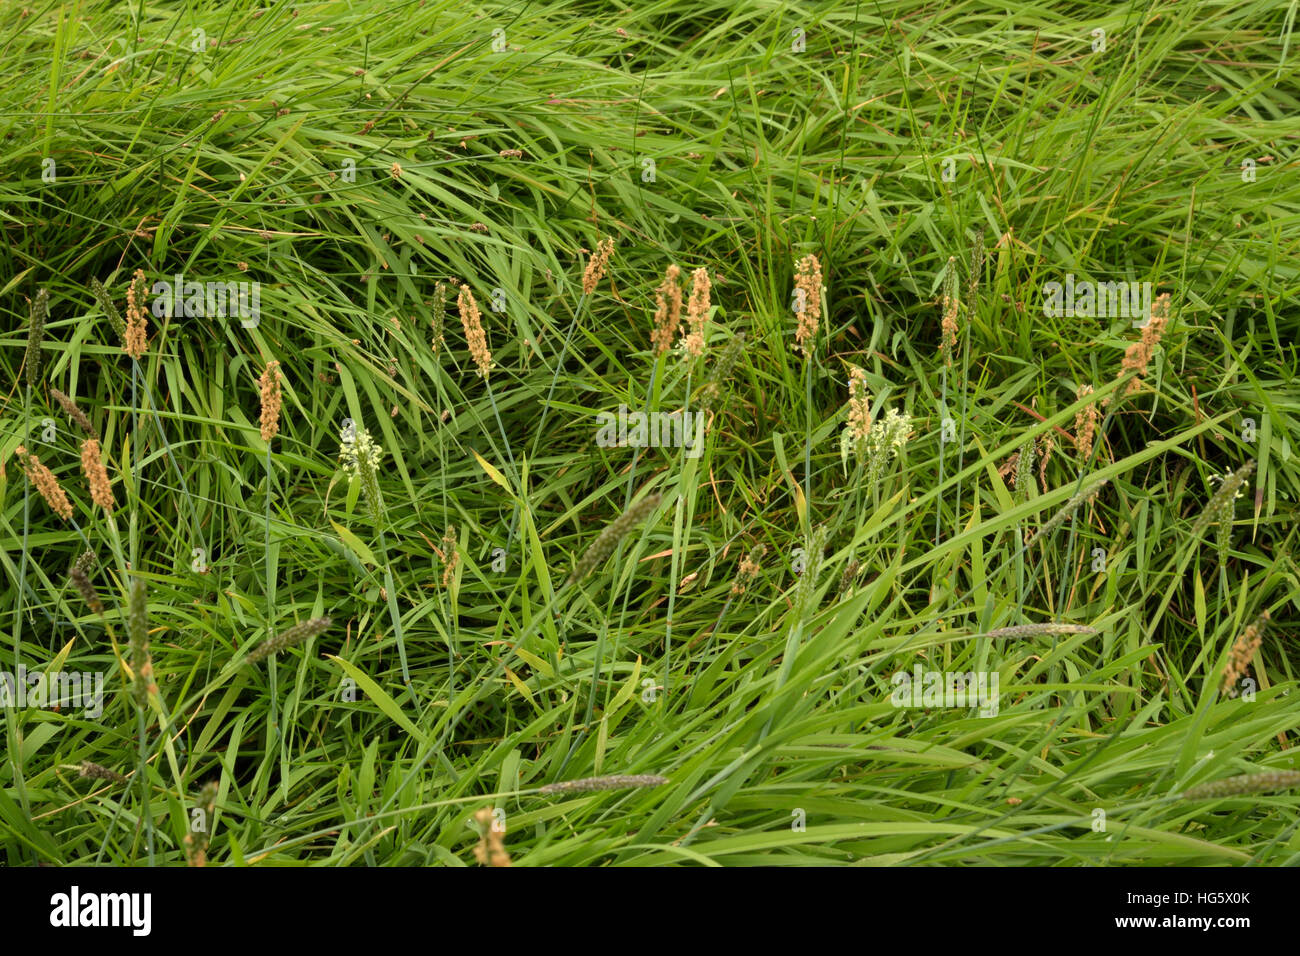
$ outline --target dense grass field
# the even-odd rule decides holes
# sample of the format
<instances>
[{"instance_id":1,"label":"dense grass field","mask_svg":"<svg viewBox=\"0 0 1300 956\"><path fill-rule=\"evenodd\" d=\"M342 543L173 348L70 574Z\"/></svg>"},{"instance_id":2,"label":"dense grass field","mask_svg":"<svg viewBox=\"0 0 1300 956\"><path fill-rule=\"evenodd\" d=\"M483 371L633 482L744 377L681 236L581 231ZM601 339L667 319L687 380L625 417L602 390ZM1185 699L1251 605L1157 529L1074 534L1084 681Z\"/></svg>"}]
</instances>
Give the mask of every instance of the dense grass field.
<instances>
[{"instance_id":1,"label":"dense grass field","mask_svg":"<svg viewBox=\"0 0 1300 956\"><path fill-rule=\"evenodd\" d=\"M1294 2L776 2L230 3L4 3L0 18L6 81L0 96L0 532L1 860L23 866L1300 865L1300 573L1295 556L1300 475L1300 108ZM244 313L220 314L226 283L247 283Z\"/></svg>"}]
</instances>

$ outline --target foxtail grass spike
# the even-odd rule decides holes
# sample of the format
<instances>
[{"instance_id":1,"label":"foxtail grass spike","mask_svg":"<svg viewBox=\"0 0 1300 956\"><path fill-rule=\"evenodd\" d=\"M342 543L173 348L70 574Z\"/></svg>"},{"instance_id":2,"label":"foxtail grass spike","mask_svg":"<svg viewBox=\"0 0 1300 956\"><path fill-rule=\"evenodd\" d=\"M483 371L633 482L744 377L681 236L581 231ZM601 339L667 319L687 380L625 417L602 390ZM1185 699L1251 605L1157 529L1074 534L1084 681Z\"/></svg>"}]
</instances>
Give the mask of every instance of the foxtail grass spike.
<instances>
[{"instance_id":1,"label":"foxtail grass spike","mask_svg":"<svg viewBox=\"0 0 1300 956\"><path fill-rule=\"evenodd\" d=\"M1289 770L1240 775L1209 782L1191 788L1180 795L1182 800L1206 800L1254 794L1300 787L1300 771Z\"/></svg>"},{"instance_id":2,"label":"foxtail grass spike","mask_svg":"<svg viewBox=\"0 0 1300 956\"><path fill-rule=\"evenodd\" d=\"M255 663L297 644L301 643L322 633L331 625L331 618L321 617L303 621L268 639L248 654L245 663Z\"/></svg>"},{"instance_id":3,"label":"foxtail grass spike","mask_svg":"<svg viewBox=\"0 0 1300 956\"><path fill-rule=\"evenodd\" d=\"M1235 641L1230 654L1230 658L1225 669L1220 691L1221 696L1236 696L1238 683L1245 674L1251 661L1261 645L1265 630L1270 620L1269 612L1265 610L1260 613Z\"/></svg>"},{"instance_id":4,"label":"foxtail grass spike","mask_svg":"<svg viewBox=\"0 0 1300 956\"><path fill-rule=\"evenodd\" d=\"M72 398L56 388L50 388L49 393L62 408L68 416L86 435L95 436L95 431L89 419Z\"/></svg>"},{"instance_id":5,"label":"foxtail grass spike","mask_svg":"<svg viewBox=\"0 0 1300 956\"><path fill-rule=\"evenodd\" d=\"M1017 639L1045 635L1060 636L1086 634L1093 635L1099 633L1097 629L1089 626L1081 625L1046 623L1035 623L1023 625L1011 626L990 631L978 636L989 638L1006 638Z\"/></svg>"},{"instance_id":6,"label":"foxtail grass spike","mask_svg":"<svg viewBox=\"0 0 1300 956\"><path fill-rule=\"evenodd\" d=\"M87 760L80 763L78 767L80 777L85 778L103 780L118 784L123 784L127 782L127 778L121 774L108 768Z\"/></svg>"},{"instance_id":7,"label":"foxtail grass spike","mask_svg":"<svg viewBox=\"0 0 1300 956\"><path fill-rule=\"evenodd\" d=\"M583 580L613 554L620 540L652 513L659 505L663 496L658 493L653 493L633 503L629 509L612 522L603 530L586 550L577 563L573 572L566 582L566 586Z\"/></svg>"},{"instance_id":8,"label":"foxtail grass spike","mask_svg":"<svg viewBox=\"0 0 1300 956\"><path fill-rule=\"evenodd\" d=\"M108 319L115 333L121 338L125 339L125 323L120 313L113 302L110 294L100 281L96 278L92 278L89 283L100 308Z\"/></svg>"},{"instance_id":9,"label":"foxtail grass spike","mask_svg":"<svg viewBox=\"0 0 1300 956\"><path fill-rule=\"evenodd\" d=\"M1037 540L1051 532L1060 525L1079 509L1084 504L1092 500L1109 481L1109 478L1103 478L1090 484L1071 498L1028 539L1032 541Z\"/></svg>"},{"instance_id":10,"label":"foxtail grass spike","mask_svg":"<svg viewBox=\"0 0 1300 956\"><path fill-rule=\"evenodd\" d=\"M91 581L87 572L77 565L71 569L69 576L86 605L95 613L102 616L104 612L104 607Z\"/></svg>"},{"instance_id":11,"label":"foxtail grass spike","mask_svg":"<svg viewBox=\"0 0 1300 956\"><path fill-rule=\"evenodd\" d=\"M538 791L542 794L552 794L657 787L669 783L668 778L658 775L648 774L646 775L612 775L586 778L544 785Z\"/></svg>"},{"instance_id":12,"label":"foxtail grass spike","mask_svg":"<svg viewBox=\"0 0 1300 956\"><path fill-rule=\"evenodd\" d=\"M42 346L46 322L48 315L48 291L42 287L37 293L30 305L30 317L25 362L27 384L34 392L39 384L42 365Z\"/></svg>"}]
</instances>

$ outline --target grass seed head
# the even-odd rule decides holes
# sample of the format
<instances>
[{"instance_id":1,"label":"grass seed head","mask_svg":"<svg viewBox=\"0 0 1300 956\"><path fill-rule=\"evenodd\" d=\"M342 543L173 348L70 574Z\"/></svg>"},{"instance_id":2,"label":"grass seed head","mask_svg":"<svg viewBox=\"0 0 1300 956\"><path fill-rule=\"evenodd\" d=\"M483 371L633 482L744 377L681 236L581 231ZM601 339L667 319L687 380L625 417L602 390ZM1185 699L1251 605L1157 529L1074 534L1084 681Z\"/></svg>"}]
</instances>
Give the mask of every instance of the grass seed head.
<instances>
[{"instance_id":1,"label":"grass seed head","mask_svg":"<svg viewBox=\"0 0 1300 956\"><path fill-rule=\"evenodd\" d=\"M72 398L56 388L49 388L50 394L62 408L71 420L87 435L94 435L95 431L89 419Z\"/></svg>"},{"instance_id":2,"label":"grass seed head","mask_svg":"<svg viewBox=\"0 0 1300 956\"><path fill-rule=\"evenodd\" d=\"M436 284L432 304L432 325L433 333L431 344L433 351L436 355L445 344L445 322L448 286L439 280Z\"/></svg>"},{"instance_id":3,"label":"grass seed head","mask_svg":"<svg viewBox=\"0 0 1300 956\"><path fill-rule=\"evenodd\" d=\"M329 617L321 617L307 620L294 625L266 640L248 654L244 663L252 664L312 638L324 632L332 623Z\"/></svg>"},{"instance_id":4,"label":"grass seed head","mask_svg":"<svg viewBox=\"0 0 1300 956\"><path fill-rule=\"evenodd\" d=\"M48 291L42 287L31 301L29 315L29 325L25 359L26 380L28 387L35 391L39 384L42 367L42 346L48 312Z\"/></svg>"},{"instance_id":5,"label":"grass seed head","mask_svg":"<svg viewBox=\"0 0 1300 956\"><path fill-rule=\"evenodd\" d=\"M1182 800L1205 800L1253 794L1300 787L1300 771L1290 770L1280 770L1261 773L1240 775L1201 784L1185 791L1180 795Z\"/></svg>"},{"instance_id":6,"label":"grass seed head","mask_svg":"<svg viewBox=\"0 0 1300 956\"><path fill-rule=\"evenodd\" d=\"M475 857L480 864L495 867L511 867L512 863L504 845L504 833L494 828L495 816L492 807L484 807L474 814L480 829L480 840L474 849Z\"/></svg>"},{"instance_id":7,"label":"grass seed head","mask_svg":"<svg viewBox=\"0 0 1300 956\"><path fill-rule=\"evenodd\" d=\"M70 520L73 516L73 507L53 473L43 465L35 454L29 454L23 445L16 447L16 454L23 463L28 480L32 483L51 510L64 520Z\"/></svg>"},{"instance_id":8,"label":"grass seed head","mask_svg":"<svg viewBox=\"0 0 1300 956\"><path fill-rule=\"evenodd\" d=\"M101 310L108 319L115 333L121 338L125 339L125 324L108 291L97 278L91 278L90 284L93 293Z\"/></svg>"},{"instance_id":9,"label":"grass seed head","mask_svg":"<svg viewBox=\"0 0 1300 956\"><path fill-rule=\"evenodd\" d=\"M1109 478L1103 478L1088 485L1077 494L1073 496L1046 522L1029 538L1030 541L1039 539L1053 531L1066 520L1085 503L1093 500L1104 486L1109 482Z\"/></svg>"},{"instance_id":10,"label":"grass seed head","mask_svg":"<svg viewBox=\"0 0 1300 956\"><path fill-rule=\"evenodd\" d=\"M761 560L766 550L765 545L760 543L755 546L739 564L735 578L732 583L730 592L734 597L744 593L748 586L761 570Z\"/></svg>"},{"instance_id":11,"label":"grass seed head","mask_svg":"<svg viewBox=\"0 0 1300 956\"><path fill-rule=\"evenodd\" d=\"M1270 614L1265 610L1260 613L1235 641L1226 666L1220 691L1220 696L1231 697L1237 696L1239 681L1246 673L1252 659L1261 646L1265 630L1270 620Z\"/></svg>"},{"instance_id":12,"label":"grass seed head","mask_svg":"<svg viewBox=\"0 0 1300 956\"><path fill-rule=\"evenodd\" d=\"M666 270L664 279L655 291L656 309L651 337L651 341L656 357L662 356L671 347L680 327L682 304L682 291L679 284L680 268L674 264L670 264Z\"/></svg>"},{"instance_id":13,"label":"grass seed head","mask_svg":"<svg viewBox=\"0 0 1300 956\"><path fill-rule=\"evenodd\" d=\"M953 356L957 342L959 299L957 291L957 280L955 258L950 257L947 263L944 280L943 303L940 352L946 365L951 366L953 362Z\"/></svg>"},{"instance_id":14,"label":"grass seed head","mask_svg":"<svg viewBox=\"0 0 1300 956\"><path fill-rule=\"evenodd\" d=\"M267 365L259 380L261 401L260 418L260 432L262 440L269 442L278 433L282 402L279 366L280 362L272 360Z\"/></svg>"},{"instance_id":15,"label":"grass seed head","mask_svg":"<svg viewBox=\"0 0 1300 956\"><path fill-rule=\"evenodd\" d=\"M589 296L594 292L604 275L614 248L613 238L605 237L599 243L596 251L590 258L584 271L582 284L583 294Z\"/></svg>"},{"instance_id":16,"label":"grass seed head","mask_svg":"<svg viewBox=\"0 0 1300 956\"><path fill-rule=\"evenodd\" d=\"M96 763L87 760L82 762L78 765L79 777L109 781L118 784L127 783L127 778L119 773Z\"/></svg>"},{"instance_id":17,"label":"grass seed head","mask_svg":"<svg viewBox=\"0 0 1300 956\"><path fill-rule=\"evenodd\" d=\"M461 285L458 300L458 306L470 353L477 367L477 373L486 380L492 367L491 354L487 345L480 312L472 292L467 285Z\"/></svg>"},{"instance_id":18,"label":"grass seed head","mask_svg":"<svg viewBox=\"0 0 1300 956\"><path fill-rule=\"evenodd\" d=\"M106 468L101 459L101 449L98 439L92 437L84 440L81 447L81 461L83 473L87 480L93 502L104 509L106 513L112 513L115 502Z\"/></svg>"},{"instance_id":19,"label":"grass seed head","mask_svg":"<svg viewBox=\"0 0 1300 956\"><path fill-rule=\"evenodd\" d=\"M681 343L685 359L695 358L703 354L705 345L705 327L710 310L711 282L706 268L697 268L692 275L693 279L692 290L687 309L687 331Z\"/></svg>"},{"instance_id":20,"label":"grass seed head","mask_svg":"<svg viewBox=\"0 0 1300 956\"><path fill-rule=\"evenodd\" d=\"M1092 402L1076 413L1074 442L1081 462L1087 462L1091 456L1097 427L1101 417L1096 403ZM1092 386L1084 384L1079 386L1076 395L1077 399L1081 400L1094 392Z\"/></svg>"},{"instance_id":21,"label":"grass seed head","mask_svg":"<svg viewBox=\"0 0 1300 956\"><path fill-rule=\"evenodd\" d=\"M123 350L134 359L139 360L147 350L147 322L144 301L146 278L143 270L137 268L127 291L127 316L123 334Z\"/></svg>"},{"instance_id":22,"label":"grass seed head","mask_svg":"<svg viewBox=\"0 0 1300 956\"><path fill-rule=\"evenodd\" d=\"M546 795L579 792L592 792L609 790L657 787L669 783L668 778L660 775L644 774L642 775L607 775L548 784L541 787L539 793Z\"/></svg>"},{"instance_id":23,"label":"grass seed head","mask_svg":"<svg viewBox=\"0 0 1300 956\"><path fill-rule=\"evenodd\" d=\"M91 581L87 572L78 565L74 565L69 573L70 579L85 603L95 614L103 616L104 607Z\"/></svg>"},{"instance_id":24,"label":"grass seed head","mask_svg":"<svg viewBox=\"0 0 1300 956\"><path fill-rule=\"evenodd\" d=\"M798 313L798 324L796 330L796 347L807 356L818 331L821 314L822 274L820 262L815 255L809 254L797 261L794 281L796 290L802 291L797 300L802 307Z\"/></svg>"},{"instance_id":25,"label":"grass seed head","mask_svg":"<svg viewBox=\"0 0 1300 956\"><path fill-rule=\"evenodd\" d=\"M715 411L722 407L721 401L725 384L729 381L744 349L746 334L738 331L721 351L699 392L700 411Z\"/></svg>"},{"instance_id":26,"label":"grass seed head","mask_svg":"<svg viewBox=\"0 0 1300 956\"><path fill-rule=\"evenodd\" d=\"M218 784L214 781L205 784L197 796L194 807L199 813L188 815L191 822L191 828L184 838L183 845L188 865L192 867L204 867L206 863L206 852L209 845L216 802L219 790Z\"/></svg>"},{"instance_id":27,"label":"grass seed head","mask_svg":"<svg viewBox=\"0 0 1300 956\"><path fill-rule=\"evenodd\" d=\"M619 542L658 507L662 499L662 494L654 493L633 503L625 512L604 528L580 558L566 584L572 584L584 579L614 553Z\"/></svg>"}]
</instances>

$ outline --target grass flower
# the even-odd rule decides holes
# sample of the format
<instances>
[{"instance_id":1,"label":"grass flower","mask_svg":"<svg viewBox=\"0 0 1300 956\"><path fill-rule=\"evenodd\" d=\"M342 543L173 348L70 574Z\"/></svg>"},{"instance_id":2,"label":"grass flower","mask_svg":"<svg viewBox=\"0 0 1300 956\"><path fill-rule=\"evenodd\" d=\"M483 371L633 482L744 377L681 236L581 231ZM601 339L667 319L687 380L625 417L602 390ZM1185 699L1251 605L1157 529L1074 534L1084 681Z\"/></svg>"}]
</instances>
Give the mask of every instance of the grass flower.
<instances>
[{"instance_id":1,"label":"grass flower","mask_svg":"<svg viewBox=\"0 0 1300 956\"><path fill-rule=\"evenodd\" d=\"M472 292L467 285L461 285L458 300L458 306L470 353L477 367L477 374L486 379L491 369L491 354L488 350L480 313Z\"/></svg>"},{"instance_id":2,"label":"grass flower","mask_svg":"<svg viewBox=\"0 0 1300 956\"><path fill-rule=\"evenodd\" d=\"M269 442L278 433L282 402L279 367L280 363L274 360L269 362L259 380L261 401L260 418L260 432L262 440Z\"/></svg>"},{"instance_id":3,"label":"grass flower","mask_svg":"<svg viewBox=\"0 0 1300 956\"><path fill-rule=\"evenodd\" d=\"M855 442L861 442L867 438L871 428L870 399L865 373L859 366L852 366L850 372L847 431Z\"/></svg>"},{"instance_id":4,"label":"grass flower","mask_svg":"<svg viewBox=\"0 0 1300 956\"><path fill-rule=\"evenodd\" d=\"M1031 623L1031 624L1012 626L993 630L980 635L987 638L1008 638L1015 639L1046 635L1058 636L1083 634L1092 635L1099 633L1097 629L1083 625L1060 624L1050 623Z\"/></svg>"},{"instance_id":5,"label":"grass flower","mask_svg":"<svg viewBox=\"0 0 1300 956\"><path fill-rule=\"evenodd\" d=\"M822 567L827 537L826 525L819 525L808 537L804 560L804 565L795 590L794 609L797 616L803 617L811 608L818 578Z\"/></svg>"},{"instance_id":6,"label":"grass flower","mask_svg":"<svg viewBox=\"0 0 1300 956\"><path fill-rule=\"evenodd\" d=\"M850 453L854 454L860 465L865 465L869 484L874 487L883 476L888 466L905 449L912 427L911 415L891 408L881 420L872 423L867 412L868 400L865 391L859 391L857 408L852 405L854 399L851 390L850 407L850 423L841 434L841 458L845 466ZM858 389L866 389L863 382Z\"/></svg>"},{"instance_id":7,"label":"grass flower","mask_svg":"<svg viewBox=\"0 0 1300 956\"><path fill-rule=\"evenodd\" d=\"M1163 293L1152 303L1150 319L1142 329L1140 339L1128 347L1121 366L1120 377L1132 372L1136 374L1123 393L1126 395L1137 391L1167 326L1170 303L1170 293ZM1111 395L1103 403L1103 408L1109 403Z\"/></svg>"},{"instance_id":8,"label":"grass flower","mask_svg":"<svg viewBox=\"0 0 1300 956\"><path fill-rule=\"evenodd\" d=\"M714 411L721 407L721 400L725 383L730 379L737 363L744 350L746 336L743 331L734 335L720 353L699 392L699 406L702 411Z\"/></svg>"},{"instance_id":9,"label":"grass flower","mask_svg":"<svg viewBox=\"0 0 1300 956\"><path fill-rule=\"evenodd\" d=\"M104 509L106 513L112 513L115 503L106 469L101 459L101 451L98 438L86 438L81 447L81 459L82 469L89 486L93 502Z\"/></svg>"},{"instance_id":10,"label":"grass flower","mask_svg":"<svg viewBox=\"0 0 1300 956\"><path fill-rule=\"evenodd\" d=\"M365 428L354 428L344 430L341 440L339 458L345 471L349 472L349 480L359 479L374 521L378 526L382 517L382 505L377 477L379 463L384 454Z\"/></svg>"},{"instance_id":11,"label":"grass flower","mask_svg":"<svg viewBox=\"0 0 1300 956\"><path fill-rule=\"evenodd\" d=\"M945 364L950 367L953 361L953 355L957 342L959 299L957 293L957 282L955 258L949 257L947 264L944 281L943 302L943 312L940 351Z\"/></svg>"},{"instance_id":12,"label":"grass flower","mask_svg":"<svg viewBox=\"0 0 1300 956\"><path fill-rule=\"evenodd\" d=\"M457 538L454 525L448 525L441 542L443 547L440 555L443 571L441 578L441 584L444 589L448 587L454 575L459 559L457 547Z\"/></svg>"},{"instance_id":13,"label":"grass flower","mask_svg":"<svg viewBox=\"0 0 1300 956\"><path fill-rule=\"evenodd\" d=\"M1230 653L1230 658L1225 669L1220 692L1221 696L1236 697L1239 681L1246 673L1252 659L1261 646L1265 630L1271 618L1267 611L1262 611L1236 640Z\"/></svg>"},{"instance_id":14,"label":"grass flower","mask_svg":"<svg viewBox=\"0 0 1300 956\"><path fill-rule=\"evenodd\" d=\"M48 315L48 291L42 287L30 303L28 335L25 358L26 383L34 391L39 383L42 366L42 346L46 322Z\"/></svg>"},{"instance_id":15,"label":"grass flower","mask_svg":"<svg viewBox=\"0 0 1300 956\"><path fill-rule=\"evenodd\" d=\"M583 580L613 554L620 540L653 512L660 504L662 497L660 493L653 493L635 502L621 515L606 527L588 547L577 563L573 572L566 582L566 586Z\"/></svg>"},{"instance_id":16,"label":"grass flower","mask_svg":"<svg viewBox=\"0 0 1300 956\"><path fill-rule=\"evenodd\" d=\"M798 293L796 297L796 309L798 313L798 325L796 331L796 345L806 356L818 330L821 311L822 272L820 262L814 254L808 254L797 262L794 283Z\"/></svg>"},{"instance_id":17,"label":"grass flower","mask_svg":"<svg viewBox=\"0 0 1300 956\"><path fill-rule=\"evenodd\" d=\"M606 237L599 242L596 252L590 258L584 271L582 283L583 294L589 296L594 292L604 275L614 248L614 242L612 238Z\"/></svg>"},{"instance_id":18,"label":"grass flower","mask_svg":"<svg viewBox=\"0 0 1300 956\"><path fill-rule=\"evenodd\" d=\"M87 760L81 762L78 766L79 774L81 778L104 780L118 784L123 784L127 782L127 778L121 774L108 768Z\"/></svg>"},{"instance_id":19,"label":"grass flower","mask_svg":"<svg viewBox=\"0 0 1300 956\"><path fill-rule=\"evenodd\" d=\"M71 420L87 435L95 435L93 427L89 419L72 398L56 388L49 388L50 394L62 408Z\"/></svg>"},{"instance_id":20,"label":"grass flower","mask_svg":"<svg viewBox=\"0 0 1300 956\"><path fill-rule=\"evenodd\" d=\"M1014 499L1018 504L1028 500L1030 487L1033 483L1033 473L1036 445L1034 439L1028 439L1022 444L1017 456L1014 474Z\"/></svg>"},{"instance_id":21,"label":"grass flower","mask_svg":"<svg viewBox=\"0 0 1300 956\"><path fill-rule=\"evenodd\" d=\"M49 469L41 463L36 455L28 453L24 446L20 445L16 448L16 454L23 463L28 480L34 485L51 510L64 520L70 520L73 516L73 508L57 479Z\"/></svg>"},{"instance_id":22,"label":"grass flower","mask_svg":"<svg viewBox=\"0 0 1300 956\"><path fill-rule=\"evenodd\" d=\"M1109 482L1109 478L1104 478L1090 484L1073 496L1046 522L1028 539L1031 541L1043 537L1060 525L1084 504L1095 498L1102 488Z\"/></svg>"},{"instance_id":23,"label":"grass flower","mask_svg":"<svg viewBox=\"0 0 1300 956\"><path fill-rule=\"evenodd\" d=\"M1184 800L1204 800L1252 794L1292 788L1300 786L1300 771L1279 770L1260 773L1240 775L1198 785L1183 792L1179 797Z\"/></svg>"},{"instance_id":24,"label":"grass flower","mask_svg":"<svg viewBox=\"0 0 1300 956\"><path fill-rule=\"evenodd\" d=\"M1074 442L1081 462L1087 462L1092 453L1095 435L1101 417L1096 403L1091 403L1076 413ZM1093 393L1093 387L1085 384L1079 386L1075 397L1080 400Z\"/></svg>"},{"instance_id":25,"label":"grass flower","mask_svg":"<svg viewBox=\"0 0 1300 956\"><path fill-rule=\"evenodd\" d=\"M648 774L644 775L611 775L587 778L543 785L538 792L546 795L555 794L655 787L669 783L668 778L659 775Z\"/></svg>"},{"instance_id":26,"label":"grass flower","mask_svg":"<svg viewBox=\"0 0 1300 956\"><path fill-rule=\"evenodd\" d=\"M696 358L703 354L705 343L704 329L710 310L711 284L707 269L698 267L692 274L693 282L692 289L687 308L687 331L681 343L685 357Z\"/></svg>"},{"instance_id":27,"label":"grass flower","mask_svg":"<svg viewBox=\"0 0 1300 956\"><path fill-rule=\"evenodd\" d=\"M109 320L116 334L121 338L125 339L125 323L112 300L111 296L100 281L93 277L90 281L91 288L101 310Z\"/></svg>"},{"instance_id":28,"label":"grass flower","mask_svg":"<svg viewBox=\"0 0 1300 956\"><path fill-rule=\"evenodd\" d=\"M673 263L667 267L664 279L655 291L656 309L651 337L651 341L656 357L662 356L671 346L680 326L682 305L682 293L679 283L680 268Z\"/></svg>"},{"instance_id":29,"label":"grass flower","mask_svg":"<svg viewBox=\"0 0 1300 956\"><path fill-rule=\"evenodd\" d=\"M245 664L252 664L323 633L332 623L330 618L322 617L307 620L294 625L263 642L250 652L244 660Z\"/></svg>"},{"instance_id":30,"label":"grass flower","mask_svg":"<svg viewBox=\"0 0 1300 956\"><path fill-rule=\"evenodd\" d=\"M440 281L436 284L431 306L433 335L431 341L432 350L436 355L445 344L445 318L448 293L448 286Z\"/></svg>"},{"instance_id":31,"label":"grass flower","mask_svg":"<svg viewBox=\"0 0 1300 956\"><path fill-rule=\"evenodd\" d=\"M147 324L144 303L144 292L146 284L146 278L143 270L137 269L127 291L127 316L123 333L123 350L134 359L139 360L147 350Z\"/></svg>"},{"instance_id":32,"label":"grass flower","mask_svg":"<svg viewBox=\"0 0 1300 956\"><path fill-rule=\"evenodd\" d=\"M753 548L746 557L742 559L738 567L736 576L732 583L730 591L732 596L738 596L744 593L748 586L756 577L761 569L761 561L766 549L764 545L760 543Z\"/></svg>"},{"instance_id":33,"label":"grass flower","mask_svg":"<svg viewBox=\"0 0 1300 956\"><path fill-rule=\"evenodd\" d=\"M1245 482L1256 466L1255 460L1250 460L1234 471L1221 478L1219 488L1207 503L1206 507L1192 529L1192 538L1198 538L1212 525L1217 526L1219 534L1219 544L1221 552L1226 551L1235 512L1235 500L1242 497Z\"/></svg>"},{"instance_id":34,"label":"grass flower","mask_svg":"<svg viewBox=\"0 0 1300 956\"><path fill-rule=\"evenodd\" d=\"M95 614L103 616L104 607L89 577L89 573L78 564L70 570L69 577L85 603Z\"/></svg>"}]
</instances>

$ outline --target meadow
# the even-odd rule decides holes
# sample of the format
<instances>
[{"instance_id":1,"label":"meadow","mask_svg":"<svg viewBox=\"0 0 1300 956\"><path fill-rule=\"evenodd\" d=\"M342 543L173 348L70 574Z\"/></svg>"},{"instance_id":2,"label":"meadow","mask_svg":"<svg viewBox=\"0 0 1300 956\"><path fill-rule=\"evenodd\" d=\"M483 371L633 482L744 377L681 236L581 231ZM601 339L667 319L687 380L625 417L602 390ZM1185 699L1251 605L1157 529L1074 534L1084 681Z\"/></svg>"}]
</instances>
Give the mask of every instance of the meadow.
<instances>
[{"instance_id":1,"label":"meadow","mask_svg":"<svg viewBox=\"0 0 1300 956\"><path fill-rule=\"evenodd\" d=\"M1300 489L1300 109L1294 2L711 2L158 2L75 2L0 6L5 82L0 101L0 687L0 860L11 866L1300 866L1298 496Z\"/></svg>"}]
</instances>

